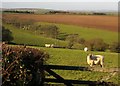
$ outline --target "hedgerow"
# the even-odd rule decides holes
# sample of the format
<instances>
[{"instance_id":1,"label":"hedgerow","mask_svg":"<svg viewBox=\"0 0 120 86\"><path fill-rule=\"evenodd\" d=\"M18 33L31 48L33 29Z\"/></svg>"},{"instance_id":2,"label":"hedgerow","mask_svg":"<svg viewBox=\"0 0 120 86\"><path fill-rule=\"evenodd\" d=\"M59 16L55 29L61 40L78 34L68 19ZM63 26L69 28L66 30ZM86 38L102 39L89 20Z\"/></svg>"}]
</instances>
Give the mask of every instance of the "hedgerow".
<instances>
[{"instance_id":1,"label":"hedgerow","mask_svg":"<svg viewBox=\"0 0 120 86\"><path fill-rule=\"evenodd\" d=\"M40 86L44 83L42 81L44 78L44 72L42 67L43 63L47 60L48 57L49 59L49 55L45 52L44 51L32 48L30 48L23 46L9 46L5 44L2 47L2 73L3 71L2 76L2 86L34 86L32 85L37 86L39 85Z\"/></svg>"}]
</instances>

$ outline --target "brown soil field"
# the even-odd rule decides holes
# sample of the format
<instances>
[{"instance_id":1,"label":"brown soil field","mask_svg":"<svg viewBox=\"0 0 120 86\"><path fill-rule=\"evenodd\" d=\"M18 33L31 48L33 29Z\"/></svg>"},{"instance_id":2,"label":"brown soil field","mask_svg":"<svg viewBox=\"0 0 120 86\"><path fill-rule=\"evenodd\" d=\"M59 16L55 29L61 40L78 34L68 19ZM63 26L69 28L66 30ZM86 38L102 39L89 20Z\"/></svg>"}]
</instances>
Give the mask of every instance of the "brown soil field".
<instances>
[{"instance_id":1,"label":"brown soil field","mask_svg":"<svg viewBox=\"0 0 120 86\"><path fill-rule=\"evenodd\" d=\"M19 18L24 20L29 19L41 22L44 22L57 23L65 24L76 25L84 27L91 27L99 29L103 29L113 31L118 31L118 17L116 16L103 16L87 15L39 15L35 14L37 15L33 14L4 14L3 17L4 15L9 18L10 18L14 17Z\"/></svg>"}]
</instances>

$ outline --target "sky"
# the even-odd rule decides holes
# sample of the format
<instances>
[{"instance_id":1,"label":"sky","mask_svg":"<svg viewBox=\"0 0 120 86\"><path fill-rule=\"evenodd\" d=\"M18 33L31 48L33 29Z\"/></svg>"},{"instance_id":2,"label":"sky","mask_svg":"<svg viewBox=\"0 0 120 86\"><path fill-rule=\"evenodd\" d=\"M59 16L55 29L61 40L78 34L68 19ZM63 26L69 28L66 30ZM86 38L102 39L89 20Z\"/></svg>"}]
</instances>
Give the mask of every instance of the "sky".
<instances>
[{"instance_id":1,"label":"sky","mask_svg":"<svg viewBox=\"0 0 120 86\"><path fill-rule=\"evenodd\" d=\"M120 0L0 0L3 2L118 2Z\"/></svg>"},{"instance_id":2,"label":"sky","mask_svg":"<svg viewBox=\"0 0 120 86\"><path fill-rule=\"evenodd\" d=\"M68 0L70 1L66 0L23 0L25 1L21 0L2 0L2 8L39 8L48 9L63 10L79 10L94 11L100 10L103 11L117 11L118 9L118 0L98 0L100 1L96 0Z\"/></svg>"}]
</instances>

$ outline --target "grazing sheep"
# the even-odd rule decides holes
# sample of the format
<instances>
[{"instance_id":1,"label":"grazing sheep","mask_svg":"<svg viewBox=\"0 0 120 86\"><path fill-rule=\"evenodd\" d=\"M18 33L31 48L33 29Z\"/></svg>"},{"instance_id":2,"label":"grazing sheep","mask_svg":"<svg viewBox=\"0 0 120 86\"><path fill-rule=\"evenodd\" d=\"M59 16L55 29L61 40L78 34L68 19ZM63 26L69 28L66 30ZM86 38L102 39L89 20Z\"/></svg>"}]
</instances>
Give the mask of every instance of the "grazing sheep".
<instances>
[{"instance_id":1,"label":"grazing sheep","mask_svg":"<svg viewBox=\"0 0 120 86\"><path fill-rule=\"evenodd\" d=\"M87 46L86 48L85 46L84 51L87 52L88 50Z\"/></svg>"},{"instance_id":2,"label":"grazing sheep","mask_svg":"<svg viewBox=\"0 0 120 86\"><path fill-rule=\"evenodd\" d=\"M49 44L45 44L45 47L50 48L52 46Z\"/></svg>"},{"instance_id":3,"label":"grazing sheep","mask_svg":"<svg viewBox=\"0 0 120 86\"><path fill-rule=\"evenodd\" d=\"M90 54L87 56L87 62L92 68L93 65L97 65L97 64L101 66L103 69L104 65L104 56L100 55L96 55Z\"/></svg>"},{"instance_id":4,"label":"grazing sheep","mask_svg":"<svg viewBox=\"0 0 120 86\"><path fill-rule=\"evenodd\" d=\"M51 48L55 47L54 46L54 44L51 44Z\"/></svg>"},{"instance_id":5,"label":"grazing sheep","mask_svg":"<svg viewBox=\"0 0 120 86\"><path fill-rule=\"evenodd\" d=\"M53 48L54 46L54 44L45 44L45 47L49 48Z\"/></svg>"}]
</instances>

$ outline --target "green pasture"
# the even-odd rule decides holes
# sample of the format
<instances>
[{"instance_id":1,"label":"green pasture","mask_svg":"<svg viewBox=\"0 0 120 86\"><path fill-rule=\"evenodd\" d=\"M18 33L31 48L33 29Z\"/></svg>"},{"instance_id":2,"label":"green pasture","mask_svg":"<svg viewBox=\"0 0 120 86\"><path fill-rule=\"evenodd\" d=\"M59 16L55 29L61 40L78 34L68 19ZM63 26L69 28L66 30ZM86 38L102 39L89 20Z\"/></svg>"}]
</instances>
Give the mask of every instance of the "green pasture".
<instances>
[{"instance_id":1,"label":"green pasture","mask_svg":"<svg viewBox=\"0 0 120 86\"><path fill-rule=\"evenodd\" d=\"M42 49L44 50L50 54L50 58L47 60L46 64L57 65L74 66L78 66L89 67L89 66L86 61L86 57L88 53L99 54L105 56L105 62L104 60L105 68L105 69L116 68L118 67L118 55L117 53L103 52L91 52L93 51L84 52L83 50L79 50L63 49L53 48L33 47L38 49ZM54 71L61 76L66 79L79 80L83 80L98 81L102 81L102 80L104 81L118 83L118 74L112 75L113 74L109 72L105 72L89 71L83 71L67 70L52 70ZM96 65L95 67L99 68L101 67ZM49 76L45 76L48 77L53 78L55 77ZM110 77L108 80L107 77Z\"/></svg>"},{"instance_id":2,"label":"green pasture","mask_svg":"<svg viewBox=\"0 0 120 86\"><path fill-rule=\"evenodd\" d=\"M27 30L17 29L17 28L10 25L5 25L5 27L11 31L13 35L14 39L13 42L17 44L24 44L31 45L44 46L44 44L48 43L51 44L55 44L59 45L64 46L68 43L67 42L54 39L50 38L42 37L44 36L36 35L36 34L32 32Z\"/></svg>"},{"instance_id":3,"label":"green pasture","mask_svg":"<svg viewBox=\"0 0 120 86\"><path fill-rule=\"evenodd\" d=\"M87 40L96 38L100 38L104 40L106 43L111 44L113 42L119 41L118 40L118 33L116 32L109 31L103 30L92 28L83 27L71 25L58 24L52 23L44 23L42 22L40 23L41 22L35 24L54 24L60 28L59 31L60 29L60 33L73 34L79 34L80 38L83 38ZM54 39L46 37L41 36L37 34L35 34L35 31L24 30L22 29L17 29L17 28L10 25L5 25L5 27L11 30L13 34L14 40L12 41L18 44L26 44L33 45L44 46L45 43L50 43L64 46L68 43L67 42Z\"/></svg>"},{"instance_id":4,"label":"green pasture","mask_svg":"<svg viewBox=\"0 0 120 86\"><path fill-rule=\"evenodd\" d=\"M86 39L87 40L96 38L100 38L104 40L106 43L111 44L113 42L119 41L118 40L118 33L116 32L114 32L106 30L102 30L95 28L82 27L78 26L72 25L59 24L51 23L40 22L36 24L49 24L47 25L52 24L58 26L60 28L60 32L62 33L73 34L79 34L80 37Z\"/></svg>"},{"instance_id":5,"label":"green pasture","mask_svg":"<svg viewBox=\"0 0 120 86\"><path fill-rule=\"evenodd\" d=\"M84 66L88 67L89 66L86 62L86 56L90 53L103 55L105 58L105 68L111 68L118 67L118 53L104 52L99 52L91 51L85 52L82 50L68 49L51 48L45 48L41 47L40 49L42 49L46 51L50 54L50 60L49 58L47 62L48 64L59 65L64 65L79 66Z\"/></svg>"}]
</instances>

